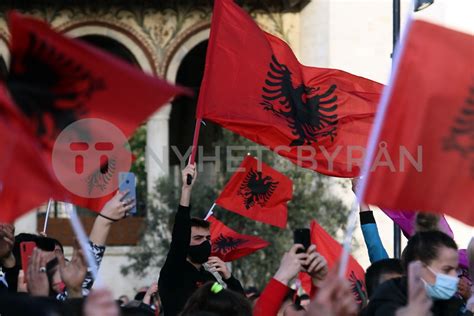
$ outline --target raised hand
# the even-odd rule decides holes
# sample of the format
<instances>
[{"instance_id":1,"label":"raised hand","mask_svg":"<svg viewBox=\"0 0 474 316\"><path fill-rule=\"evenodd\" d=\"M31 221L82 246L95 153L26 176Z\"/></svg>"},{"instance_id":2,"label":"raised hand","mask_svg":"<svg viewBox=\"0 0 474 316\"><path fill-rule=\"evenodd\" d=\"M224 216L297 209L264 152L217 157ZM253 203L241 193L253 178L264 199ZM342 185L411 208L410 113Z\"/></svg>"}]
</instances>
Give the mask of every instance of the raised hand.
<instances>
[{"instance_id":1,"label":"raised hand","mask_svg":"<svg viewBox=\"0 0 474 316\"><path fill-rule=\"evenodd\" d=\"M65 262L64 256L57 256L59 263L59 267L60 275L62 280L65 284L69 295L69 297L82 297L82 284L85 278L87 271L87 265L84 256L80 247L76 241L74 246L72 259L68 262Z\"/></svg>"},{"instance_id":2,"label":"raised hand","mask_svg":"<svg viewBox=\"0 0 474 316\"><path fill-rule=\"evenodd\" d=\"M327 261L321 254L316 251L316 245L311 245L307 251L307 257L303 264L304 269L303 271L308 273L312 278L315 285L319 285L321 281L325 279L329 271Z\"/></svg>"},{"instance_id":3,"label":"raised hand","mask_svg":"<svg viewBox=\"0 0 474 316\"><path fill-rule=\"evenodd\" d=\"M3 267L10 268L16 265L15 259L12 253L12 250L14 242L14 226L10 224L0 224L0 262Z\"/></svg>"},{"instance_id":4,"label":"raised hand","mask_svg":"<svg viewBox=\"0 0 474 316\"><path fill-rule=\"evenodd\" d=\"M324 281L322 281L320 288L316 297L309 305L307 315L310 316L348 316L357 315L358 307L353 295L350 284L348 281L337 276L337 269L333 269L329 273Z\"/></svg>"},{"instance_id":5,"label":"raised hand","mask_svg":"<svg viewBox=\"0 0 474 316\"><path fill-rule=\"evenodd\" d=\"M422 264L420 261L410 262L408 269L408 305L396 311L396 316L426 315L432 315L430 310L432 305L432 300L427 296L425 288L423 283L421 279L421 274Z\"/></svg>"},{"instance_id":6,"label":"raised hand","mask_svg":"<svg viewBox=\"0 0 474 316\"><path fill-rule=\"evenodd\" d=\"M135 206L135 200L132 198L127 198L129 191L121 192L117 191L114 197L107 202L104 206L100 213L102 215L113 220L118 220L124 218L128 216L128 212Z\"/></svg>"},{"instance_id":7,"label":"raised hand","mask_svg":"<svg viewBox=\"0 0 474 316\"><path fill-rule=\"evenodd\" d=\"M152 283L146 292L142 301L144 304L151 305L152 300L151 299L158 291L158 285L155 281L154 283Z\"/></svg>"},{"instance_id":8,"label":"raised hand","mask_svg":"<svg viewBox=\"0 0 474 316\"><path fill-rule=\"evenodd\" d=\"M97 290L92 290L85 302L84 311L84 316L119 316L119 309L117 304L114 299L110 291L106 289L95 289Z\"/></svg>"},{"instance_id":9,"label":"raised hand","mask_svg":"<svg viewBox=\"0 0 474 316\"><path fill-rule=\"evenodd\" d=\"M191 191L197 177L197 173L195 164L188 164L182 171L182 188L181 192L180 205L187 207L190 203ZM187 181L188 175L192 175L192 181L190 185L187 184Z\"/></svg>"},{"instance_id":10,"label":"raised hand","mask_svg":"<svg viewBox=\"0 0 474 316\"><path fill-rule=\"evenodd\" d=\"M37 248L35 248L31 256L28 261L27 280L27 288L29 293L33 296L48 296L50 287L47 275L46 270L47 257L45 253Z\"/></svg>"},{"instance_id":11,"label":"raised hand","mask_svg":"<svg viewBox=\"0 0 474 316\"><path fill-rule=\"evenodd\" d=\"M305 253L301 253L297 254L298 250L304 247L295 243L289 251L284 254L281 260L279 268L274 277L277 280L286 285L288 285L292 279L294 279L297 275L303 268L302 263L306 261L308 255Z\"/></svg>"}]
</instances>

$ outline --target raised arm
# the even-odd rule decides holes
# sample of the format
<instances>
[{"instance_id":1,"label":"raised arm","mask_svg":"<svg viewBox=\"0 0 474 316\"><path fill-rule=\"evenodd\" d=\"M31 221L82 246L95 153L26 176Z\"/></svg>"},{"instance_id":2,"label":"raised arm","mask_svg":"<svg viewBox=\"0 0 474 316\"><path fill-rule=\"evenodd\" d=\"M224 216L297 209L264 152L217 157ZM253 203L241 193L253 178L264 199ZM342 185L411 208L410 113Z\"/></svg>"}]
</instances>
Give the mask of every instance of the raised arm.
<instances>
[{"instance_id":1,"label":"raised arm","mask_svg":"<svg viewBox=\"0 0 474 316\"><path fill-rule=\"evenodd\" d=\"M101 246L105 246L108 234L113 223L117 221L126 217L128 213L135 205L135 201L132 199L127 198L128 191L122 192L117 191L116 195L106 203L98 216L97 216L90 234L90 240L93 244Z\"/></svg>"},{"instance_id":2,"label":"raised arm","mask_svg":"<svg viewBox=\"0 0 474 316\"><path fill-rule=\"evenodd\" d=\"M368 205L364 204L360 204L360 218L361 228L366 246L367 246L370 262L373 263L380 260L388 258L388 255L384 247L379 234L378 229L373 213L370 209ZM352 179L352 189L355 194L355 188L356 188L358 179Z\"/></svg>"},{"instance_id":3,"label":"raised arm","mask_svg":"<svg viewBox=\"0 0 474 316\"><path fill-rule=\"evenodd\" d=\"M169 278L174 281L178 278L181 271L181 266L186 262L187 252L190 243L191 233L190 202L192 188L197 178L197 174L194 165L188 165L182 172L182 183L180 203L175 218L172 234L172 238L169 251L164 265L160 273L160 281L162 282L164 279ZM191 185L186 184L187 175L190 174L193 178Z\"/></svg>"}]
</instances>

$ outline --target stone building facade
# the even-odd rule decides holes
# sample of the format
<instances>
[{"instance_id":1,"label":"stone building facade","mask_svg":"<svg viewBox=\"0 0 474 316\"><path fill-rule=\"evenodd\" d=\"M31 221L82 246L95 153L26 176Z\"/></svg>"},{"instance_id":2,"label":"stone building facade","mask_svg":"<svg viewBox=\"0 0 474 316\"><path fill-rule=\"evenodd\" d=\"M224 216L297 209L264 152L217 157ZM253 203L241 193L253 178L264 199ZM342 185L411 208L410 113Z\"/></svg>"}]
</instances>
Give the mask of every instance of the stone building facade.
<instances>
[{"instance_id":1,"label":"stone building facade","mask_svg":"<svg viewBox=\"0 0 474 316\"><path fill-rule=\"evenodd\" d=\"M210 0L151 0L129 1L124 0L96 1L77 0L73 1L38 1L18 0L0 2L0 53L2 68L8 68L9 55L8 48L9 34L6 19L7 11L13 8L46 21L56 29L71 37L83 39L102 48L111 50L148 73L179 83L178 75L187 58L197 64L204 64L202 47L208 39L212 9ZM240 0L263 29L286 40L302 63L307 65L342 69L380 82L385 83L391 68L391 0ZM148 120L146 142L146 165L148 189L160 176L168 174L173 166L166 151L171 143L180 143L173 136L179 126L187 125L185 134L192 134L193 124L183 124L183 120L193 122L193 112L176 114L171 103L163 107ZM148 279L142 279L130 274L127 278L120 276L120 266L124 264L131 246L116 242L117 246L108 247L100 273L105 283L114 284L113 290L115 295L132 294L135 289L157 279L158 271L150 271ZM468 9L458 13L448 10L448 0L437 0L434 8L420 14L447 22L454 21L458 24L473 22L467 12L474 12ZM34 211L16 222L17 232L25 231L30 232L37 230L38 218ZM380 215L375 215L383 233L382 240L391 254L391 223ZM349 205L351 198L350 191L346 182L335 179L333 193L347 198ZM364 266L368 266L368 257L362 246L356 256ZM461 225L455 227L457 236L469 236L469 228ZM409 0L402 2L403 13L407 11ZM470 0L455 0L471 6ZM361 234L357 231L356 238L361 240ZM468 237L458 237L461 242ZM63 221L60 225L69 225Z\"/></svg>"}]
</instances>

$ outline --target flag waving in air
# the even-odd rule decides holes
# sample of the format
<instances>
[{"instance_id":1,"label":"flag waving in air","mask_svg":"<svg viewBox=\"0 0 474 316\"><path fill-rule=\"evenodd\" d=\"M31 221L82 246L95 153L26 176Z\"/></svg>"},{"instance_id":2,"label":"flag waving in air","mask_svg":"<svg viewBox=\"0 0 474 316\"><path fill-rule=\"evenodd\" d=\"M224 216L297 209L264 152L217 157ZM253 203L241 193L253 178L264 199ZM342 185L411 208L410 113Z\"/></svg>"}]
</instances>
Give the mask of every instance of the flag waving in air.
<instances>
[{"instance_id":1,"label":"flag waving in air","mask_svg":"<svg viewBox=\"0 0 474 316\"><path fill-rule=\"evenodd\" d=\"M212 254L220 258L226 262L232 261L255 252L268 246L268 242L258 237L254 236L240 234L231 229L211 215L208 219L211 225L210 227L212 250Z\"/></svg>"},{"instance_id":2,"label":"flag waving in air","mask_svg":"<svg viewBox=\"0 0 474 316\"><path fill-rule=\"evenodd\" d=\"M280 155L303 167L312 169L324 174L343 177L353 177L358 175L363 154L376 108L382 89L382 84L338 70L303 66L298 61L289 46L282 40L261 30L248 14L231 0L216 0L214 9L204 77L201 86L197 112L197 119L208 119L257 143L268 147Z\"/></svg>"},{"instance_id":3,"label":"flag waving in air","mask_svg":"<svg viewBox=\"0 0 474 316\"><path fill-rule=\"evenodd\" d=\"M293 191L292 182L289 178L249 155L243 161L238 169L231 178L216 201L216 204L226 209L252 219L282 228L286 227L287 219L287 202L291 200Z\"/></svg>"},{"instance_id":4,"label":"flag waving in air","mask_svg":"<svg viewBox=\"0 0 474 316\"><path fill-rule=\"evenodd\" d=\"M391 159L382 166L378 166L375 159L369 176L364 201L384 208L445 213L470 225L474 225L474 205L472 197L474 188L474 36L456 31L423 21L415 21L409 25L408 34L397 57L398 64L387 92L387 102L381 104L381 114L385 116L376 143L385 142L386 156ZM403 157L398 153L402 150L410 153L412 157L417 157L417 164L403 168ZM386 189L390 182L390 190Z\"/></svg>"},{"instance_id":5,"label":"flag waving in air","mask_svg":"<svg viewBox=\"0 0 474 316\"><path fill-rule=\"evenodd\" d=\"M114 191L118 185L118 173L129 169L132 156L126 147L127 139L146 118L177 94L186 93L185 89L179 88L144 73L138 69L82 42L68 38L54 31L44 22L12 12L8 15L11 36L9 73L4 83L0 114L8 121L16 121L30 137L31 144L44 157L28 160L29 166L20 166L27 169L44 169L52 171L64 190L55 188L52 196L36 196L40 192L17 192L25 200L37 201L52 198L86 205L89 198L97 199ZM2 211L16 217L29 210L25 207L12 205L2 206ZM10 187L11 181L26 182L39 173L32 172L27 179L0 179L5 187ZM25 163L25 159L8 160L8 164ZM0 194L17 194L13 190L3 190ZM2 197L0 199L15 200L15 197ZM40 162L48 163L47 169Z\"/></svg>"}]
</instances>

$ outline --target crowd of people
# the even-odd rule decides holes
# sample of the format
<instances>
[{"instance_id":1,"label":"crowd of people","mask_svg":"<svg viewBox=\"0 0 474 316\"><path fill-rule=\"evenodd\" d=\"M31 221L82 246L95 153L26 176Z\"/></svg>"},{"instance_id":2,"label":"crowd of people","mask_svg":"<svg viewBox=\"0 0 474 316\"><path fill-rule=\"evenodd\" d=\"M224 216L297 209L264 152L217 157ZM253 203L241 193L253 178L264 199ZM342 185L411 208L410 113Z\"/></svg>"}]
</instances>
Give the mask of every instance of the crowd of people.
<instances>
[{"instance_id":1,"label":"crowd of people","mask_svg":"<svg viewBox=\"0 0 474 316\"><path fill-rule=\"evenodd\" d=\"M245 288L233 275L227 264L219 258L211 255L210 223L202 219L191 217L191 193L197 178L195 167L189 164L182 172L182 185L180 201L175 217L171 243L166 259L156 282L138 290L133 300L124 295L115 299L109 289L114 284L102 284L95 281L81 247L76 242L71 259L65 257L63 247L58 240L41 234L16 234L12 224L0 224L0 315L74 315L97 316L136 315L230 316L303 315L343 316L348 315L374 316L407 315L474 315L474 301L471 271L459 265L458 247L454 240L438 228L436 216L419 214L417 232L409 239L401 259L389 258L381 242L372 211L365 204L360 207L360 219L371 263L365 275L366 300L357 300L349 280L339 277L337 269L329 269L327 261L318 251L315 244L305 250L303 245L295 244L283 255L278 269L262 291L253 287ZM136 202L127 198L127 192L118 192L104 207L95 221L89 237L88 250L99 267L105 252L107 236L114 222L124 217ZM310 294L295 290L295 281L300 273L309 275L312 283ZM32 241L36 246L28 259L26 272L22 270L22 250L19 246ZM423 222L435 223L428 227ZM193 177L188 185L188 175Z\"/></svg>"}]
</instances>

